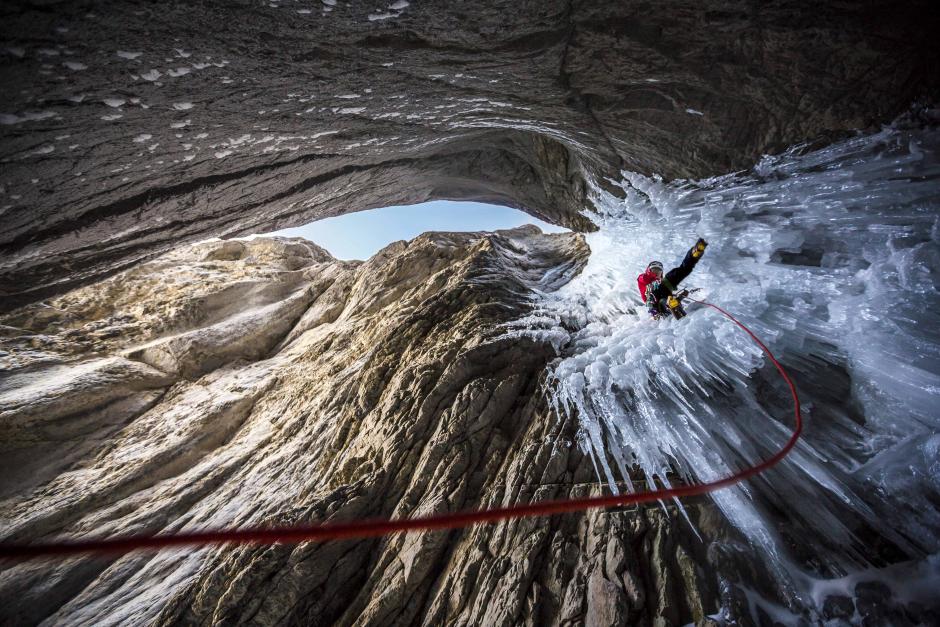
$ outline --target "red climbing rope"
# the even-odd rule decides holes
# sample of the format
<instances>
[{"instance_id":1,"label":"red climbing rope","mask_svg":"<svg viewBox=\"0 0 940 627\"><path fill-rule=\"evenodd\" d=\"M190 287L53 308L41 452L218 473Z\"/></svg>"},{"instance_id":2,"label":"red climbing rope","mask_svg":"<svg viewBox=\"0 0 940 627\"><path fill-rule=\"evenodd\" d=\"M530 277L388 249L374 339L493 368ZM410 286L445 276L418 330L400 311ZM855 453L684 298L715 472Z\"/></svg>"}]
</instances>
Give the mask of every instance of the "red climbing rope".
<instances>
[{"instance_id":1,"label":"red climbing rope","mask_svg":"<svg viewBox=\"0 0 940 627\"><path fill-rule=\"evenodd\" d=\"M802 431L800 403L796 388L784 369L764 343L749 329L725 310L710 303L689 298L695 302L713 308L728 318L749 335L770 359L789 387L793 398L795 427L790 438L780 451L760 464L745 469L728 477L711 482L638 493L559 500L481 510L474 510L405 519L371 519L290 527L227 529L157 535L136 535L106 539L65 540L31 544L0 543L0 558L27 559L45 556L59 556L86 553L122 554L133 550L230 543L259 545L376 537L404 531L425 531L457 528L509 519L565 513L595 508L641 503L670 498L700 495L733 485L766 470L781 461L795 445Z\"/></svg>"}]
</instances>

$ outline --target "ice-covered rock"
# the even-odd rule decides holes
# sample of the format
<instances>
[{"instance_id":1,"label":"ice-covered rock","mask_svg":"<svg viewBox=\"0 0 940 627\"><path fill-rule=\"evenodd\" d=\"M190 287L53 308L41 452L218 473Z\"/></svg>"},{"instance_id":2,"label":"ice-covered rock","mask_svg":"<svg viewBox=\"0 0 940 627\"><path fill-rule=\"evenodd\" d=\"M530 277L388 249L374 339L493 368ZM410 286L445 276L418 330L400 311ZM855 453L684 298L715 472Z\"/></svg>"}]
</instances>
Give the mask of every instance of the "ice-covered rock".
<instances>
[{"instance_id":1,"label":"ice-covered rock","mask_svg":"<svg viewBox=\"0 0 940 627\"><path fill-rule=\"evenodd\" d=\"M703 288L696 296L721 305L754 330L791 371L803 396L806 431L793 454L763 479L715 493L714 500L724 514L766 558L790 607L816 608L805 582L869 567L895 551L917 560L940 551L940 461L936 439L940 428L940 185L940 140L935 111L926 108L881 130L813 151L801 146L758 163L752 170L707 180L669 182L624 172L624 200L596 188L598 232L586 236L593 253L582 275L546 297L514 332L533 337L553 336L562 353L553 367L552 398L559 412L577 414L582 422L579 440L612 490L624 489L620 482L642 476L648 490L662 484L715 480L768 457L785 443L793 426L788 390L754 342L718 313L689 303L690 315L682 320L651 320L640 299L636 278L653 258L676 264L698 236L711 244L686 284ZM773 512L787 512L784 524ZM800 562L812 554L812 566Z\"/></svg>"}]
</instances>

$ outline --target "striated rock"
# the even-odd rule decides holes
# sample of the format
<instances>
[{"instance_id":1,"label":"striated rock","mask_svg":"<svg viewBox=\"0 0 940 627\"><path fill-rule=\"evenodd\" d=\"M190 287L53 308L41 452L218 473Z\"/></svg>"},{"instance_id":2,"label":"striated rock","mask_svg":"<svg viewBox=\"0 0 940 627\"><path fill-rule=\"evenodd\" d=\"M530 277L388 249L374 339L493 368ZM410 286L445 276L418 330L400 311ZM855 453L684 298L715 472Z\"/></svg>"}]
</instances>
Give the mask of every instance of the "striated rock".
<instances>
[{"instance_id":1,"label":"striated rock","mask_svg":"<svg viewBox=\"0 0 940 627\"><path fill-rule=\"evenodd\" d=\"M209 242L179 250L99 283L4 316L0 323L22 330L3 339L4 358L11 373L3 382L5 399L29 394L48 411L23 410L2 424L4 444L38 460L36 480L6 480L0 510L1 539L12 540L355 519L376 516L400 517L599 493L592 462L573 444L578 423L549 413L539 391L552 347L506 333L501 324L528 312L531 289L556 290L582 268L589 250L578 234L542 235L533 226L487 234L432 233L391 245L366 262L337 262L301 239ZM732 533L705 502L687 508L692 523L709 535L703 544L674 508L644 507L513 521L446 532L396 534L383 539L260 547L220 547L6 565L0 573L0 623L339 625L682 624L702 621L719 610L718 584L708 567L707 544ZM184 362L153 358L152 347L173 346L183 338L201 351L179 350ZM118 325L123 332L92 342L96 330ZM723 575L739 572L732 559L722 561ZM23 337L41 338L37 349Z\"/></svg>"},{"instance_id":2,"label":"striated rock","mask_svg":"<svg viewBox=\"0 0 940 627\"><path fill-rule=\"evenodd\" d=\"M807 5L786 0L761 3L683 0L664 8L644 0L610 3L540 0L533 2L421 2L394 9L353 2L300 5L278 3L112 4L107 11L78 3L9 2L0 9L0 82L0 309L5 311L101 278L187 242L269 231L357 210L443 198L499 202L579 230L592 228L580 213L588 202L588 186L625 169L672 178L722 174L801 141L821 141L889 120L916 99L934 100L938 94L936 14L930 2Z\"/></svg>"}]
</instances>

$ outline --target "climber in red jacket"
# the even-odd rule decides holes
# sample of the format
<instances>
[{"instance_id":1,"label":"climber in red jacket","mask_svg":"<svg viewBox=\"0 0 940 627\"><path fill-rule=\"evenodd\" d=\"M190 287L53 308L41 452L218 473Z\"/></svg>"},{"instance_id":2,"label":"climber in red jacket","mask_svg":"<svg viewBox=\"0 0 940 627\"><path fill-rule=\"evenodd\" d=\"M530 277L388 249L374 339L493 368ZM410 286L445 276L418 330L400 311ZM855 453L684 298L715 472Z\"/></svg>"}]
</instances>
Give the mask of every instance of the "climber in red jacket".
<instances>
[{"instance_id":1,"label":"climber in red jacket","mask_svg":"<svg viewBox=\"0 0 940 627\"><path fill-rule=\"evenodd\" d=\"M650 315L655 319L668 313L668 300L675 290L677 285L689 275L692 271L704 252L707 244L704 239L699 238L691 250L686 254L684 259L678 267L672 269L663 275L663 264L658 261L651 261L644 272L638 276L638 285L642 300L646 303Z\"/></svg>"}]
</instances>

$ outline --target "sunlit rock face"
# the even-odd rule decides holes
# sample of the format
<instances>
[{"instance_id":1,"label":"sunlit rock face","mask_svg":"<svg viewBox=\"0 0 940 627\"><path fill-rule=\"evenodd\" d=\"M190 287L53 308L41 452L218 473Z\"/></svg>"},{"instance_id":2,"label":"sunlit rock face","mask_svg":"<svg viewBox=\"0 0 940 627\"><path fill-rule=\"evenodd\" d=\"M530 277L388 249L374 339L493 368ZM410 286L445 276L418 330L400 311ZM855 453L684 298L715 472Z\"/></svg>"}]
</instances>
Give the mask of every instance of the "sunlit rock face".
<instances>
[{"instance_id":1,"label":"sunlit rock face","mask_svg":"<svg viewBox=\"0 0 940 627\"><path fill-rule=\"evenodd\" d=\"M536 2L407 3L269 2L242 5L121 3L103 8L77 3L6 3L0 21L3 39L0 100L0 308L8 308L60 292L184 243L216 236L264 232L354 210L440 198L493 201L519 207L549 221L589 230L579 213L586 197L585 179L618 178L621 169L670 178L724 173L799 141L823 138L888 120L915 99L936 93L938 56L929 2L808 7L800 3L671 2L668 11L650 2Z\"/></svg>"},{"instance_id":2,"label":"sunlit rock face","mask_svg":"<svg viewBox=\"0 0 940 627\"><path fill-rule=\"evenodd\" d=\"M181 249L115 277L4 318L3 325L33 329L29 337L7 339L3 366L15 372L1 387L4 460L0 522L3 539L24 541L51 534L114 534L215 526L300 523L382 516L405 516L600 493L592 461L575 445L578 421L553 417L539 391L552 350L549 344L506 336L503 324L530 312L532 289L554 291L581 271L589 252L580 234L541 235L533 226L489 235L434 233L391 245L366 262L338 262L303 239L207 243ZM765 579L698 539L723 539L730 548L743 541L706 503L689 502L687 512L697 531L673 508L649 507L527 520L447 532L395 535L386 539L252 548L222 548L8 565L0 573L0 618L4 624L361 624L607 624L702 621L744 592L719 586L714 569L759 586Z\"/></svg>"}]
</instances>

